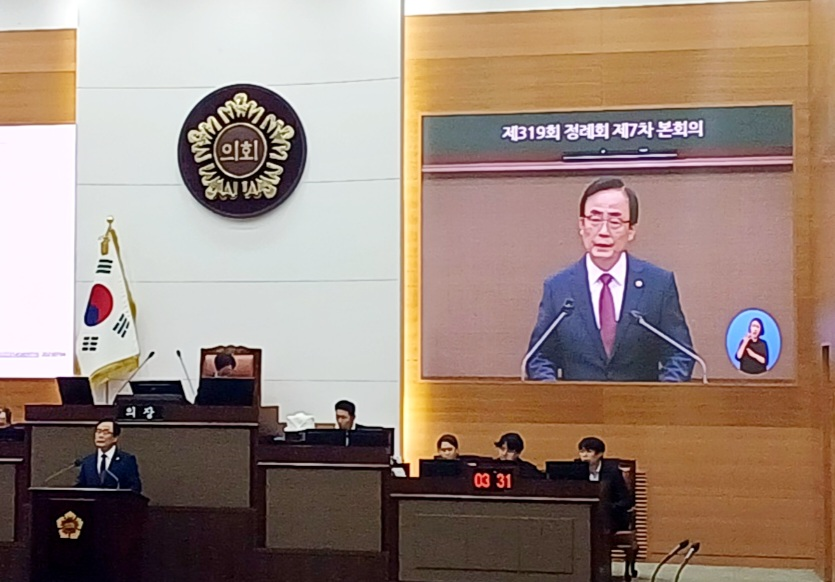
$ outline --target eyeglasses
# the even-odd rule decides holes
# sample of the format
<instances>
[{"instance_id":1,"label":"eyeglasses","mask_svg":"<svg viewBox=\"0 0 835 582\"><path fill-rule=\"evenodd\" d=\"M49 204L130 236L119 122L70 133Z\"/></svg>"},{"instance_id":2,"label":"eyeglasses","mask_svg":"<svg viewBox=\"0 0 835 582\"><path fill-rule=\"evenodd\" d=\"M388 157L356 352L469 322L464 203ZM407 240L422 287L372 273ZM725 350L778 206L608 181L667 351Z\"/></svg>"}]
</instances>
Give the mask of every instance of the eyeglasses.
<instances>
[{"instance_id":1,"label":"eyeglasses","mask_svg":"<svg viewBox=\"0 0 835 582\"><path fill-rule=\"evenodd\" d=\"M605 222L611 231L617 231L625 227L629 222L618 217L608 217L602 214L593 214L591 215L587 215L583 217L591 226L595 230L600 229Z\"/></svg>"},{"instance_id":2,"label":"eyeglasses","mask_svg":"<svg viewBox=\"0 0 835 582\"><path fill-rule=\"evenodd\" d=\"M108 429L96 429L94 434L107 435L113 435L113 431L112 431Z\"/></svg>"}]
</instances>

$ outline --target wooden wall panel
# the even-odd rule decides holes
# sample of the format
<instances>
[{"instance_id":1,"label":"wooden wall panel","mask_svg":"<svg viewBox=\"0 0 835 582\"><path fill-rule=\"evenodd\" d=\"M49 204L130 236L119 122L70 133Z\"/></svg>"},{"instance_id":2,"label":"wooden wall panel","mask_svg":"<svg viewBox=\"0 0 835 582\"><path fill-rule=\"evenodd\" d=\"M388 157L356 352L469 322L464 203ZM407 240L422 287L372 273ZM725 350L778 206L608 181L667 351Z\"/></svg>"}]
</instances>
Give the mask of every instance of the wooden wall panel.
<instances>
[{"instance_id":1,"label":"wooden wall panel","mask_svg":"<svg viewBox=\"0 0 835 582\"><path fill-rule=\"evenodd\" d=\"M75 123L75 111L76 30L44 30L40 31L0 31L0 125ZM0 406L11 408L15 420L23 419L24 405L28 403L54 404L60 401L55 381L50 379L0 379Z\"/></svg>"},{"instance_id":2,"label":"wooden wall panel","mask_svg":"<svg viewBox=\"0 0 835 582\"><path fill-rule=\"evenodd\" d=\"M812 190L815 200L815 210L811 219L817 235L814 250L816 277L816 341L818 345L835 343L835 248L831 233L835 227L835 197L831 188L835 181L835 34L835 0L811 0L810 5L810 102ZM824 501L823 516L824 538L822 542L824 563L823 572L825 579L831 580L835 571L835 551L832 544L835 539L835 429L835 396L835 384L831 375L832 362L822 362L822 371L816 402L823 431L823 445Z\"/></svg>"},{"instance_id":3,"label":"wooden wall panel","mask_svg":"<svg viewBox=\"0 0 835 582\"><path fill-rule=\"evenodd\" d=\"M404 56L410 60L445 60L459 58L485 58L563 54L638 52L655 52L706 49L723 49L770 46L798 46L807 44L809 23L807 10L793 5L792 0L766 3L753 9L741 4L681 6L664 6L629 8L466 14L451 16L417 16L408 18L408 53Z\"/></svg>"},{"instance_id":4,"label":"wooden wall panel","mask_svg":"<svg viewBox=\"0 0 835 582\"><path fill-rule=\"evenodd\" d=\"M649 478L650 558L658 558L684 536L703 541L702 563L754 566L813 568L820 565L824 542L821 457L823 443L818 411L819 371L813 336L799 333L797 384L756 387L749 385L691 386L526 385L518 383L421 381L420 376L420 116L426 114L566 110L667 106L790 103L795 107L794 252L798 331L812 329L815 321L815 267L810 250L815 241L812 220L816 207L810 188L809 2L801 0L746 3L406 18L405 36L404 151L404 313L403 318L404 454L411 463L430 454L439 433L456 432L466 452L493 454L492 442L505 430L519 430L528 440L527 456L535 462L574 456L578 439L595 433L608 441L613 456L636 457Z\"/></svg>"},{"instance_id":5,"label":"wooden wall panel","mask_svg":"<svg viewBox=\"0 0 835 582\"><path fill-rule=\"evenodd\" d=\"M75 46L76 30L49 30L45 31L14 31L0 32L0 101L4 104L0 110L0 125L75 123Z\"/></svg>"}]
</instances>

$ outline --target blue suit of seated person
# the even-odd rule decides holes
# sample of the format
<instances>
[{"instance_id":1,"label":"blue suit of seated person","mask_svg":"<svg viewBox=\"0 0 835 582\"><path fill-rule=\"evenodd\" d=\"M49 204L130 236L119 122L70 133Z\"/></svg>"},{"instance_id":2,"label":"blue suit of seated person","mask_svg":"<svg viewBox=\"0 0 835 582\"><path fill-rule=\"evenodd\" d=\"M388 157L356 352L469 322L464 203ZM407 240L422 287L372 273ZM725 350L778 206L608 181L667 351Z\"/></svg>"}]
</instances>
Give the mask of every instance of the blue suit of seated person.
<instances>
[{"instance_id":1,"label":"blue suit of seated person","mask_svg":"<svg viewBox=\"0 0 835 582\"><path fill-rule=\"evenodd\" d=\"M527 363L527 379L542 381L561 379L576 381L662 382L681 382L690 380L694 364L692 359L639 325L632 312L640 312L646 321L685 346L692 347L691 337L680 303L674 274L626 253L628 243L634 240L638 215L638 196L618 178L599 178L588 186L581 197L579 227L586 254L581 260L546 280L537 320L529 342L528 351L543 336L569 299L575 306Z\"/></svg>"},{"instance_id":2,"label":"blue suit of seated person","mask_svg":"<svg viewBox=\"0 0 835 582\"><path fill-rule=\"evenodd\" d=\"M135 456L118 448L117 444L121 431L121 427L116 421L108 419L100 421L96 426L94 440L97 451L83 459L76 486L87 488L96 488L129 489L141 494L142 486L137 460Z\"/></svg>"}]
</instances>

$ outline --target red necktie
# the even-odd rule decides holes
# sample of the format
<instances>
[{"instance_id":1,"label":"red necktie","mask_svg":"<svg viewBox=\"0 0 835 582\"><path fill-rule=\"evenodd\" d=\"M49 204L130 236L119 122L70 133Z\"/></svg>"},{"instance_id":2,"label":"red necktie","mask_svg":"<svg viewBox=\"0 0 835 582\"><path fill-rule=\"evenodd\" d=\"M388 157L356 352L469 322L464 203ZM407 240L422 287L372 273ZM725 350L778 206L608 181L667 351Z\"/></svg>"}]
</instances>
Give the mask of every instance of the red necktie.
<instances>
[{"instance_id":1,"label":"red necktie","mask_svg":"<svg viewBox=\"0 0 835 582\"><path fill-rule=\"evenodd\" d=\"M617 324L615 316L614 299L609 285L613 279L611 274L605 273L600 276L599 280L603 285L600 296L599 303L600 331L602 342L608 358L611 358L615 340L616 326Z\"/></svg>"}]
</instances>

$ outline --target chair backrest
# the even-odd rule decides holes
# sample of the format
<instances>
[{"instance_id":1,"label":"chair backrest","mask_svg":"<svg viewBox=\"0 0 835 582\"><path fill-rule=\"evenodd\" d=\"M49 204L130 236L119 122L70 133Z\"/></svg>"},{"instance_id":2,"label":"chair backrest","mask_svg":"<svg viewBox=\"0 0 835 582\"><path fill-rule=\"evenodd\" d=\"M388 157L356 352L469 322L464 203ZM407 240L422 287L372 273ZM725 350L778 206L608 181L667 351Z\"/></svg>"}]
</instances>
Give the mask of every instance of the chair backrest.
<instances>
[{"instance_id":1,"label":"chair backrest","mask_svg":"<svg viewBox=\"0 0 835 582\"><path fill-rule=\"evenodd\" d=\"M225 353L233 356L236 363L234 370L228 376L234 378L254 378L255 401L260 407L261 401L261 361L262 349L228 345L201 349L200 356L200 377L214 377L216 372L215 363L215 357L219 354Z\"/></svg>"},{"instance_id":2,"label":"chair backrest","mask_svg":"<svg viewBox=\"0 0 835 582\"><path fill-rule=\"evenodd\" d=\"M634 525L635 537L638 547L638 560L645 560L648 546L648 525L647 521L648 505L648 486L646 472L638 471L636 459L613 459L617 462L626 483L628 489L634 500Z\"/></svg>"}]
</instances>

